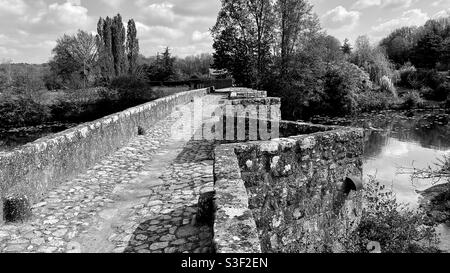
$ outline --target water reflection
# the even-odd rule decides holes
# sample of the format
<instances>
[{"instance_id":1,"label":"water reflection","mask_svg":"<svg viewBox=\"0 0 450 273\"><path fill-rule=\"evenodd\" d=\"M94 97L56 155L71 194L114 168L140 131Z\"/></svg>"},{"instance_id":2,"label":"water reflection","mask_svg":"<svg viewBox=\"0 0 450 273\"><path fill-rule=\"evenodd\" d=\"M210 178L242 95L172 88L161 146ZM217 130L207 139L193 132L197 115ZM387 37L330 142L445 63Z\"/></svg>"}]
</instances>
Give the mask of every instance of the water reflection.
<instances>
[{"instance_id":1,"label":"water reflection","mask_svg":"<svg viewBox=\"0 0 450 273\"><path fill-rule=\"evenodd\" d=\"M411 181L411 175L399 172L399 168L426 168L434 163L437 163L437 158L442 158L447 152L443 150L433 149L423 147L420 143L401 141L387 135L381 143L377 138L378 147L374 150L375 144L367 142L371 148L365 156L363 171L365 178L369 175L375 176L380 182L388 187L392 187L397 196L398 201L408 204L412 207L418 207L419 196L415 190L424 190L430 187L434 181L424 179Z\"/></svg>"},{"instance_id":2,"label":"water reflection","mask_svg":"<svg viewBox=\"0 0 450 273\"><path fill-rule=\"evenodd\" d=\"M392 114L380 115L364 119L364 126L372 128L366 134L366 138L363 170L364 176L373 175L383 184L392 188L400 202L407 204L413 208L417 208L420 196L416 191L424 190L433 186L433 181L424 179L411 181L411 174L399 173L399 168L422 168L433 167L439 158L450 154L450 135L449 116L441 112L421 112L412 114L412 118L404 114ZM450 251L450 230L448 226L442 225L437 229L442 235L441 249Z\"/></svg>"}]
</instances>

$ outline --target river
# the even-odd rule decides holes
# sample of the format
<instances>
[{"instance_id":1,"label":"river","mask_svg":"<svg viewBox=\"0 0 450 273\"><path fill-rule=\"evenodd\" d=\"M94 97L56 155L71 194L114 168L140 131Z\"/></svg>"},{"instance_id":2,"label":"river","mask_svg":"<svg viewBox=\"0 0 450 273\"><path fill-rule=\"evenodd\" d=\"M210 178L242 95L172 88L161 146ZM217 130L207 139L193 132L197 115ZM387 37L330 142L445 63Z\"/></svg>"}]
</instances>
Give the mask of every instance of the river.
<instances>
[{"instance_id":1,"label":"river","mask_svg":"<svg viewBox=\"0 0 450 273\"><path fill-rule=\"evenodd\" d=\"M356 118L344 119L336 119L328 124L348 125L367 128L365 146L363 172L364 178L368 180L368 176L373 176L388 188L392 189L396 196L398 201L407 205L412 208L418 208L421 195L417 193L433 186L436 181L411 179L410 168L424 169L428 167L437 168L435 164L446 155L450 155L450 115L441 110L434 110L422 111L416 110L399 112L389 111L378 113L365 114ZM441 241L439 248L444 251L450 252L450 226L443 224L437 228Z\"/></svg>"}]
</instances>

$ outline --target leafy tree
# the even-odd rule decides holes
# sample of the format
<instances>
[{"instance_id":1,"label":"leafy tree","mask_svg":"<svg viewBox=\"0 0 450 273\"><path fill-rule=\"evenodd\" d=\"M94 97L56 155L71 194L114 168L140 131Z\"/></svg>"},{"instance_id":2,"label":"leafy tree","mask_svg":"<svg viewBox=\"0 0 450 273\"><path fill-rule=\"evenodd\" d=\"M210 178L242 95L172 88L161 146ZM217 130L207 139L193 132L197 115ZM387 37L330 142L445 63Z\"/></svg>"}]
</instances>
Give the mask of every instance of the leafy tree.
<instances>
[{"instance_id":1,"label":"leafy tree","mask_svg":"<svg viewBox=\"0 0 450 273\"><path fill-rule=\"evenodd\" d=\"M370 43L370 39L366 36L361 36L357 38L355 43L355 47L354 51L351 56L350 61L355 64L362 68L369 73L371 81L381 86L383 77L386 76L392 80L394 77L393 64L389 60L381 47L373 47Z\"/></svg>"},{"instance_id":2,"label":"leafy tree","mask_svg":"<svg viewBox=\"0 0 450 273\"><path fill-rule=\"evenodd\" d=\"M125 54L125 40L126 42L125 28L123 24L122 18L120 13L113 18L111 27L112 41L112 52L114 60L115 76L120 76L128 72L127 65L127 60Z\"/></svg>"},{"instance_id":3,"label":"leafy tree","mask_svg":"<svg viewBox=\"0 0 450 273\"><path fill-rule=\"evenodd\" d=\"M95 38L92 34L79 30L77 34L72 36L65 34L57 40L57 44L53 51L54 56L50 64L52 70L57 76L61 78L63 83L71 85L73 87L78 87L80 81L82 82L82 86L86 87L90 81L94 79L97 60L97 47Z\"/></svg>"},{"instance_id":4,"label":"leafy tree","mask_svg":"<svg viewBox=\"0 0 450 273\"><path fill-rule=\"evenodd\" d=\"M277 28L279 35L277 38L278 44L277 48L280 58L280 76L283 77L289 74L289 70L297 65L292 62L293 57L298 49L301 49L306 40L309 40L311 36L318 32L320 27L317 17L312 12L312 5L303 0L299 1L295 0L281 0L276 2L277 22Z\"/></svg>"},{"instance_id":5,"label":"leafy tree","mask_svg":"<svg viewBox=\"0 0 450 273\"><path fill-rule=\"evenodd\" d=\"M101 71L100 76L100 82L109 82L114 76L114 59L112 51L112 37L111 28L112 20L107 16L106 19L100 18L98 22L97 29L97 42L99 50L99 60L98 65Z\"/></svg>"},{"instance_id":6,"label":"leafy tree","mask_svg":"<svg viewBox=\"0 0 450 273\"><path fill-rule=\"evenodd\" d=\"M340 41L336 38L330 35L320 35L317 40L322 45L320 45L323 49L324 53L323 60L328 63L337 62L343 61L344 57L343 53L341 50L342 47Z\"/></svg>"},{"instance_id":7,"label":"leafy tree","mask_svg":"<svg viewBox=\"0 0 450 273\"><path fill-rule=\"evenodd\" d=\"M133 23L130 23L130 38L134 38L131 43L126 45L126 34L121 15L118 14L112 18L106 17L106 19L100 18L97 25L97 30L98 34L97 39L99 51L99 65L101 72L101 81L108 83L110 82L112 78L126 74L129 72L128 65L128 59L129 55L126 54L126 46L133 46L132 56L135 55L138 44L134 34Z\"/></svg>"},{"instance_id":8,"label":"leafy tree","mask_svg":"<svg viewBox=\"0 0 450 273\"><path fill-rule=\"evenodd\" d=\"M412 56L412 61L415 66L425 68L432 69L430 68L435 68L436 64L441 56L441 53L443 41L442 37L432 32L429 32L423 37L418 41L417 45L414 49Z\"/></svg>"},{"instance_id":9,"label":"leafy tree","mask_svg":"<svg viewBox=\"0 0 450 273\"><path fill-rule=\"evenodd\" d=\"M158 53L155 60L152 64L147 66L146 69L148 74L148 78L152 81L167 81L171 79L175 75L175 71L174 66L175 58L171 56L168 46L165 50L162 54Z\"/></svg>"},{"instance_id":10,"label":"leafy tree","mask_svg":"<svg viewBox=\"0 0 450 273\"><path fill-rule=\"evenodd\" d=\"M238 84L246 86L253 84L260 87L267 74L271 59L270 56L270 51L273 38L273 3L269 0L255 0L241 1L223 0L216 24L211 30L214 40L213 48L217 51L214 55L214 67L218 69L226 69L230 71Z\"/></svg>"},{"instance_id":11,"label":"leafy tree","mask_svg":"<svg viewBox=\"0 0 450 273\"><path fill-rule=\"evenodd\" d=\"M350 44L348 39L346 38L344 41L344 42L341 48L342 52L346 55L350 55L352 53L352 49L353 49Z\"/></svg>"},{"instance_id":12,"label":"leafy tree","mask_svg":"<svg viewBox=\"0 0 450 273\"><path fill-rule=\"evenodd\" d=\"M129 69L129 74L135 74L138 67L138 62L137 64L139 53L139 41L137 38L137 32L135 23L133 19L132 19L128 21L127 34L127 39L126 44L127 50L127 54Z\"/></svg>"},{"instance_id":13,"label":"leafy tree","mask_svg":"<svg viewBox=\"0 0 450 273\"><path fill-rule=\"evenodd\" d=\"M389 36L385 38L381 41L380 46L384 48L388 57L395 63L400 66L410 61L411 52L416 42L417 27L403 27L393 31Z\"/></svg>"},{"instance_id":14,"label":"leafy tree","mask_svg":"<svg viewBox=\"0 0 450 273\"><path fill-rule=\"evenodd\" d=\"M218 69L227 69L232 75L237 85L250 87L253 83L252 66L252 62L248 52L248 48L243 40L237 38L236 30L230 27L221 31L220 34L215 37L213 45L215 51L213 54L214 61L213 68Z\"/></svg>"}]
</instances>

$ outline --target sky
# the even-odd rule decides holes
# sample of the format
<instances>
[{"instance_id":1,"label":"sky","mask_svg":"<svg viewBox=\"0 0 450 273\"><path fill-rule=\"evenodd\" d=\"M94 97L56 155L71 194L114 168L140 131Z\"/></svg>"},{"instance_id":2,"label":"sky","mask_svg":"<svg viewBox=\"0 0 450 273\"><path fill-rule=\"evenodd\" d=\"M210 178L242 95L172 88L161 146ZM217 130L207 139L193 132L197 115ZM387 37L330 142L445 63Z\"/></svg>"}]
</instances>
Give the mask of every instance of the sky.
<instances>
[{"instance_id":1,"label":"sky","mask_svg":"<svg viewBox=\"0 0 450 273\"><path fill-rule=\"evenodd\" d=\"M81 29L94 33L99 17L113 16L117 13L121 14L125 24L131 17L136 21L140 43L141 53L147 56L154 55L169 46L173 54L181 57L206 52L212 52L212 39L208 30L214 25L220 6L220 0L0 0L0 61L9 60L16 62L39 63L47 62L51 57L51 51L56 43L56 39L65 33L72 34ZM321 21L323 27L328 33L342 40L347 37L353 42L359 35L367 34L374 43L397 27L411 25L421 25L431 18L450 15L450 0L310 0Z\"/></svg>"}]
</instances>

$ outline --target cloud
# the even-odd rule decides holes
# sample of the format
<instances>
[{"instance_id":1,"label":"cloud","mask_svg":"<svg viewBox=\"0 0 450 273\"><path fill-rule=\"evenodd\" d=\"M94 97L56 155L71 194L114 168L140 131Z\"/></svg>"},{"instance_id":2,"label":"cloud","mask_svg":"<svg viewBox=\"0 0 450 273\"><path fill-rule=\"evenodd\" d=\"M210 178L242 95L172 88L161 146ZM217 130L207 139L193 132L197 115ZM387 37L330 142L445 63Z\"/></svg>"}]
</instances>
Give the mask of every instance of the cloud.
<instances>
[{"instance_id":1,"label":"cloud","mask_svg":"<svg viewBox=\"0 0 450 273\"><path fill-rule=\"evenodd\" d=\"M4 15L8 14L15 15L20 15L24 14L27 8L27 4L22 0L0 0L0 15Z\"/></svg>"},{"instance_id":2,"label":"cloud","mask_svg":"<svg viewBox=\"0 0 450 273\"><path fill-rule=\"evenodd\" d=\"M146 23L154 25L170 25L175 22L176 15L175 14L173 10L174 5L170 3L165 2L163 3L156 3L148 5L143 8L143 16L146 17Z\"/></svg>"},{"instance_id":3,"label":"cloud","mask_svg":"<svg viewBox=\"0 0 450 273\"><path fill-rule=\"evenodd\" d=\"M371 7L377 6L381 6L381 0L359 0L353 4L352 8L355 9L360 10L365 9Z\"/></svg>"},{"instance_id":4,"label":"cloud","mask_svg":"<svg viewBox=\"0 0 450 273\"><path fill-rule=\"evenodd\" d=\"M372 34L378 37L383 36L396 29L405 26L416 26L423 25L429 18L427 14L419 9L413 9L405 12L398 18L387 21L377 26L372 27Z\"/></svg>"},{"instance_id":5,"label":"cloud","mask_svg":"<svg viewBox=\"0 0 450 273\"><path fill-rule=\"evenodd\" d=\"M382 4L381 5L382 8L389 9L405 8L409 8L413 3L415 1L411 0L381 0Z\"/></svg>"},{"instance_id":6,"label":"cloud","mask_svg":"<svg viewBox=\"0 0 450 273\"><path fill-rule=\"evenodd\" d=\"M431 6L436 7L437 7L447 2L449 0L436 0L438 1L434 1L431 5Z\"/></svg>"},{"instance_id":7,"label":"cloud","mask_svg":"<svg viewBox=\"0 0 450 273\"><path fill-rule=\"evenodd\" d=\"M212 41L212 39L211 35L209 31L205 32L201 32L197 30L195 30L192 35L192 40L196 42L201 41Z\"/></svg>"},{"instance_id":8,"label":"cloud","mask_svg":"<svg viewBox=\"0 0 450 273\"><path fill-rule=\"evenodd\" d=\"M322 17L322 21L324 26L331 29L338 29L343 27L347 27L354 26L358 21L360 17L360 12L356 11L347 11L344 7L340 6L337 7L325 13Z\"/></svg>"},{"instance_id":9,"label":"cloud","mask_svg":"<svg viewBox=\"0 0 450 273\"><path fill-rule=\"evenodd\" d=\"M352 8L355 9L360 10L370 8L377 7L385 9L390 9L407 8L411 6L415 0L359 0L353 4Z\"/></svg>"},{"instance_id":10,"label":"cloud","mask_svg":"<svg viewBox=\"0 0 450 273\"><path fill-rule=\"evenodd\" d=\"M125 1L126 0L101 0L101 2L103 2L105 4L110 5L108 6L112 7L116 9L120 7Z\"/></svg>"},{"instance_id":11,"label":"cloud","mask_svg":"<svg viewBox=\"0 0 450 273\"><path fill-rule=\"evenodd\" d=\"M445 10L443 10L439 12L434 15L433 16L434 19L436 19L450 17L450 8L449 8Z\"/></svg>"},{"instance_id":12,"label":"cloud","mask_svg":"<svg viewBox=\"0 0 450 273\"><path fill-rule=\"evenodd\" d=\"M140 22L136 22L136 26L138 33L138 37L141 37L141 39L145 39L147 37L156 37L168 39L178 39L183 37L184 36L184 32L180 30L164 26L149 26Z\"/></svg>"}]
</instances>

